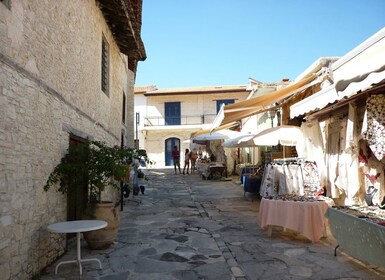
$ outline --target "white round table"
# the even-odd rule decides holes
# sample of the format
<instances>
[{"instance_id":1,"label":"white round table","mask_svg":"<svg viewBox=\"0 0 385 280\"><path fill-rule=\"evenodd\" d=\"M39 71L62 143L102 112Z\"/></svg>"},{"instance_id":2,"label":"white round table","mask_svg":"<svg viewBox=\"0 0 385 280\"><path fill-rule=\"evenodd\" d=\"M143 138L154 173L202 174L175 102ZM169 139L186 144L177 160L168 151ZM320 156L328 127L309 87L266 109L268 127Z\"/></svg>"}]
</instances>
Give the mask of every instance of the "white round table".
<instances>
[{"instance_id":1,"label":"white round table","mask_svg":"<svg viewBox=\"0 0 385 280\"><path fill-rule=\"evenodd\" d=\"M47 228L50 232L57 233L76 233L77 241L77 259L69 261L63 261L57 264L55 270L55 274L57 274L58 269L60 265L65 264L74 263L78 263L80 272L80 275L82 275L82 267L81 263L88 261L95 261L99 263L100 269L102 268L101 261L95 258L87 259L81 259L81 246L80 237L82 232L91 231L101 229L107 227L108 223L102 220L77 220L75 221L70 221L57 223L49 225Z\"/></svg>"}]
</instances>

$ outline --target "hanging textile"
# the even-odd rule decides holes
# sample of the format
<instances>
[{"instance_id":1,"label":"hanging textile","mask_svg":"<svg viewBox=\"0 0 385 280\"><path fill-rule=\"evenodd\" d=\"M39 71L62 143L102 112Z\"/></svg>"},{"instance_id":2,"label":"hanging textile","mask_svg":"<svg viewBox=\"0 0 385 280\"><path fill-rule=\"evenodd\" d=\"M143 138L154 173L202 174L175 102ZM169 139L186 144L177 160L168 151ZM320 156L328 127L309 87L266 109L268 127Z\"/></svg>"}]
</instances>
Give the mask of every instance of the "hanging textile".
<instances>
[{"instance_id":1,"label":"hanging textile","mask_svg":"<svg viewBox=\"0 0 385 280\"><path fill-rule=\"evenodd\" d=\"M348 174L347 179L347 196L345 202L346 205L352 205L358 203L359 187L360 189L359 180L359 170L358 161L359 149L358 145L359 131L359 127L357 113L357 109L355 105L350 103L346 130L346 140L345 144L346 162L346 169Z\"/></svg>"},{"instance_id":2,"label":"hanging textile","mask_svg":"<svg viewBox=\"0 0 385 280\"><path fill-rule=\"evenodd\" d=\"M304 175L303 174L301 165L299 164L291 163L293 164L288 164L284 165L285 183L285 190L287 194L294 193L303 196L304 194L304 183L303 179Z\"/></svg>"},{"instance_id":3,"label":"hanging textile","mask_svg":"<svg viewBox=\"0 0 385 280\"><path fill-rule=\"evenodd\" d=\"M340 137L340 122L333 122L328 125L328 130L326 147L327 157L327 179L328 177L327 191L328 195L330 193L332 198L338 198L340 194L338 189L335 184L336 178L337 178L338 162L339 143Z\"/></svg>"},{"instance_id":4,"label":"hanging textile","mask_svg":"<svg viewBox=\"0 0 385 280\"><path fill-rule=\"evenodd\" d=\"M311 197L316 196L321 193L322 188L319 183L319 176L316 163L314 162L300 160L298 161L292 161L292 160L285 162L285 160L279 161L277 162L266 163L260 189L260 195L264 197L288 194L295 194L301 196L307 196Z\"/></svg>"},{"instance_id":5,"label":"hanging textile","mask_svg":"<svg viewBox=\"0 0 385 280\"><path fill-rule=\"evenodd\" d=\"M316 196L318 192L319 194L321 189L319 182L319 176L317 166L315 162L313 162L305 161L302 165L301 163L302 168L303 180L303 191L305 196Z\"/></svg>"},{"instance_id":6,"label":"hanging textile","mask_svg":"<svg viewBox=\"0 0 385 280\"><path fill-rule=\"evenodd\" d=\"M362 203L365 203L369 206L368 202L373 205L381 205L382 200L385 196L385 168L383 163L377 159L366 141L360 141L359 146L359 171L360 181L362 186L359 192L361 196Z\"/></svg>"},{"instance_id":7,"label":"hanging textile","mask_svg":"<svg viewBox=\"0 0 385 280\"><path fill-rule=\"evenodd\" d=\"M301 125L301 132L302 130L304 140L303 147L297 147L296 146L297 150L303 148L302 156L298 152L298 157L303 157L310 161L316 161L319 177L319 181L321 186L325 186L326 182L326 178L324 148L324 143L320 127L318 120L314 119L315 120L307 121Z\"/></svg>"},{"instance_id":8,"label":"hanging textile","mask_svg":"<svg viewBox=\"0 0 385 280\"><path fill-rule=\"evenodd\" d=\"M337 172L337 176L335 180L335 185L338 189L340 195L338 195L344 199L347 195L347 191L348 185L347 180L348 174L347 176L348 171L346 167L346 163L349 159L350 156L345 152L346 146L346 139L347 125L348 121L347 117L342 117L344 118L340 119L339 126L340 131L339 132L339 140L338 155Z\"/></svg>"},{"instance_id":9,"label":"hanging textile","mask_svg":"<svg viewBox=\"0 0 385 280\"><path fill-rule=\"evenodd\" d=\"M278 183L275 182L276 177L275 176L276 168L270 163L269 163L265 165L264 173L260 189L260 194L262 197L266 197L276 195L275 188L274 186Z\"/></svg>"},{"instance_id":10,"label":"hanging textile","mask_svg":"<svg viewBox=\"0 0 385 280\"><path fill-rule=\"evenodd\" d=\"M381 161L385 156L385 94L379 94L377 95L373 95L367 98L367 104L366 102L367 110L367 130L364 135L364 139L368 142L370 148L377 159Z\"/></svg>"}]
</instances>

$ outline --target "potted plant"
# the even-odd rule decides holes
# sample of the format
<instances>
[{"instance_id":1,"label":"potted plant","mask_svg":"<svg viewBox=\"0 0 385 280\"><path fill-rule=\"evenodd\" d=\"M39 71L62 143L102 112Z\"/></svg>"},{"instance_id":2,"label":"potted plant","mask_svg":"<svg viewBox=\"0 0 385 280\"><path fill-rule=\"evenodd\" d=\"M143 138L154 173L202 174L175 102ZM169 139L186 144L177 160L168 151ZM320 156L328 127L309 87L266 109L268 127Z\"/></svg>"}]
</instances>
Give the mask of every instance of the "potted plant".
<instances>
[{"instance_id":1,"label":"potted plant","mask_svg":"<svg viewBox=\"0 0 385 280\"><path fill-rule=\"evenodd\" d=\"M83 212L82 218L87 219L100 219L108 222L108 226L103 229L86 233L83 235L91 249L104 249L109 247L115 239L120 223L119 213L116 207L116 204L111 201L102 201L102 194L108 186L120 190L119 180L126 180L129 175L130 167L137 158L149 162L147 155L142 153L135 149L127 147L109 147L104 142L98 141L90 141L83 145L71 147L66 155L51 173L44 187L44 191L48 191L52 186L56 186L57 190L65 194L72 191L77 191L70 187L87 184L87 206Z\"/></svg>"}]
</instances>

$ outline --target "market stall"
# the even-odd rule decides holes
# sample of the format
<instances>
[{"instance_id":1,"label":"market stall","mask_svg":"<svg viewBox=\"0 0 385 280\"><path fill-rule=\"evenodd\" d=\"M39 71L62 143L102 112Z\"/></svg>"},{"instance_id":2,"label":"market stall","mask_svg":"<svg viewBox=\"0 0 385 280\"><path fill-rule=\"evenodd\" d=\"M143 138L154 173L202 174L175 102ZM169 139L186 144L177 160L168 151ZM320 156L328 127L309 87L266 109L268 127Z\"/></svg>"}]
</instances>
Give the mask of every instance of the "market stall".
<instances>
[{"instance_id":1,"label":"market stall","mask_svg":"<svg viewBox=\"0 0 385 280\"><path fill-rule=\"evenodd\" d=\"M211 162L203 160L198 160L196 164L196 167L198 172L202 177L202 179L207 179L205 180L212 179L219 179L223 177L227 177L226 167L223 163L219 162Z\"/></svg>"},{"instance_id":2,"label":"market stall","mask_svg":"<svg viewBox=\"0 0 385 280\"><path fill-rule=\"evenodd\" d=\"M354 257L369 264L385 267L385 242L384 218L379 209L385 206L385 66L385 27L332 64L330 68L331 74L330 85L325 84L321 89L302 99L300 98L287 105L286 111L290 113L290 119L294 122L301 123L301 129L306 136L303 145L304 157L312 156L319 161L320 181L321 185L325 188L327 196L333 199L337 207L328 209L327 214L332 233L342 250ZM315 128L323 133L313 137L309 128ZM313 139L320 143L315 146Z\"/></svg>"},{"instance_id":3,"label":"market stall","mask_svg":"<svg viewBox=\"0 0 385 280\"><path fill-rule=\"evenodd\" d=\"M385 267L385 211L377 207L365 207L354 206L350 207L337 207L329 208L326 215L329 221L330 228L333 235L336 239L338 244L337 248L340 247L350 255L364 262L374 265Z\"/></svg>"},{"instance_id":4,"label":"market stall","mask_svg":"<svg viewBox=\"0 0 385 280\"><path fill-rule=\"evenodd\" d=\"M313 242L319 241L321 237L326 236L325 224L325 220L324 216L328 208L328 204L324 201L320 201L314 198L309 198L293 196L277 196L279 197L262 198L259 211L259 216L262 228L268 229L268 236L271 236L272 232L272 226L280 226L284 228L290 229L300 233Z\"/></svg>"},{"instance_id":5,"label":"market stall","mask_svg":"<svg viewBox=\"0 0 385 280\"><path fill-rule=\"evenodd\" d=\"M321 237L326 236L325 223L324 216L328 207L327 198L323 197L323 189L320 185L317 164L304 158L293 157L285 158L275 159L265 164L261 185L259 192L262 197L259 211L259 215L261 222L261 227L268 230L268 235L271 236L273 226L279 226L293 230L300 233L313 242L319 241ZM301 141L303 136L299 127L287 126L282 126L269 129L258 134L254 139L256 144L265 145L269 143L276 145L292 146L297 144Z\"/></svg>"}]
</instances>

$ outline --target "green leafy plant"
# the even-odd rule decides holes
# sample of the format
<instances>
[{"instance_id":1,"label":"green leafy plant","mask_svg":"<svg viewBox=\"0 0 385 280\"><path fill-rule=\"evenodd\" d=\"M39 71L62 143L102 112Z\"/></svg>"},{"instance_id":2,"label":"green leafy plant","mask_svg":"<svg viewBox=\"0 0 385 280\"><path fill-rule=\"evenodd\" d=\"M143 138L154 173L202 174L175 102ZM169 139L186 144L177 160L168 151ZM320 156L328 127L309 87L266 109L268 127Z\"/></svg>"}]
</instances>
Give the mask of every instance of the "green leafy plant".
<instances>
[{"instance_id":1,"label":"green leafy plant","mask_svg":"<svg viewBox=\"0 0 385 280\"><path fill-rule=\"evenodd\" d=\"M120 190L119 180L125 177L130 168L135 162L140 161L147 163L151 163L145 150L138 150L134 148L117 146L111 147L107 146L103 141L89 141L83 145L75 146L70 146L67 154L63 157L61 161L54 169L49 176L43 189L47 191L53 186L57 186L57 190L63 194L72 190L71 186L78 186L87 184L88 188L88 203L93 204L101 202L101 194L107 186L111 186Z\"/></svg>"}]
</instances>

